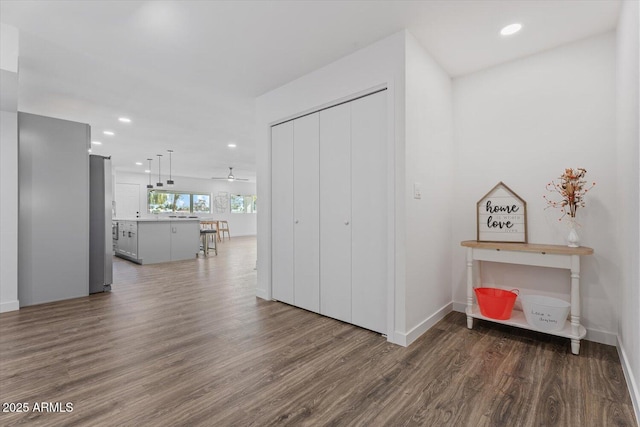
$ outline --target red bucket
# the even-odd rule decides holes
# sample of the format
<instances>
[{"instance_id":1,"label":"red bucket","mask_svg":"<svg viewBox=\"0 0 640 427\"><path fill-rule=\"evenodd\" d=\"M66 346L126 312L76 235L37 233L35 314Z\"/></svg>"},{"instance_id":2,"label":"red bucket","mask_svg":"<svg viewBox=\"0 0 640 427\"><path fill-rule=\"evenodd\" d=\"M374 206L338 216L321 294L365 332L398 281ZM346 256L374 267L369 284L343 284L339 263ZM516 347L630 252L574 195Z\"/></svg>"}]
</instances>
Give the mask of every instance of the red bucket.
<instances>
[{"instance_id":1,"label":"red bucket","mask_svg":"<svg viewBox=\"0 0 640 427\"><path fill-rule=\"evenodd\" d=\"M496 288L475 288L476 295L481 314L486 317L499 320L505 320L510 319L513 307L519 292L519 290L515 289L510 291Z\"/></svg>"}]
</instances>

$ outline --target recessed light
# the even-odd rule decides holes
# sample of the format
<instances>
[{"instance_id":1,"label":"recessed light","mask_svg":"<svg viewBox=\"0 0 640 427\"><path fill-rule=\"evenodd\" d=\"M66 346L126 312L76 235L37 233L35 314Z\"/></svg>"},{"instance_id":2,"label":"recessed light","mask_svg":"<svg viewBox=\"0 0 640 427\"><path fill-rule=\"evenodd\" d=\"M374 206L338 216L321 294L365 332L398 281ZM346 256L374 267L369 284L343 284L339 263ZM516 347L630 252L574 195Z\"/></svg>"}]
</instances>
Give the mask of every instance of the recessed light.
<instances>
[{"instance_id":1,"label":"recessed light","mask_svg":"<svg viewBox=\"0 0 640 427\"><path fill-rule=\"evenodd\" d=\"M139 166L140 166L144 163L140 162L136 162L135 164Z\"/></svg>"},{"instance_id":2,"label":"recessed light","mask_svg":"<svg viewBox=\"0 0 640 427\"><path fill-rule=\"evenodd\" d=\"M103 134L111 136L113 136L116 134L112 131L103 131Z\"/></svg>"},{"instance_id":3,"label":"recessed light","mask_svg":"<svg viewBox=\"0 0 640 427\"><path fill-rule=\"evenodd\" d=\"M92 141L91 143L94 145L102 145L102 142L98 141Z\"/></svg>"},{"instance_id":4,"label":"recessed light","mask_svg":"<svg viewBox=\"0 0 640 427\"><path fill-rule=\"evenodd\" d=\"M91 153L92 151L92 150L90 147L87 151L89 152L87 153Z\"/></svg>"},{"instance_id":5,"label":"recessed light","mask_svg":"<svg viewBox=\"0 0 640 427\"><path fill-rule=\"evenodd\" d=\"M121 122L126 123L130 123L131 121L131 119L124 117L120 117L118 120Z\"/></svg>"},{"instance_id":6,"label":"recessed light","mask_svg":"<svg viewBox=\"0 0 640 427\"><path fill-rule=\"evenodd\" d=\"M145 173L151 173L151 170L147 169L146 168Z\"/></svg>"},{"instance_id":7,"label":"recessed light","mask_svg":"<svg viewBox=\"0 0 640 427\"><path fill-rule=\"evenodd\" d=\"M230 148L235 148L236 146L236 144L234 143L229 143L228 146Z\"/></svg>"},{"instance_id":8,"label":"recessed light","mask_svg":"<svg viewBox=\"0 0 640 427\"><path fill-rule=\"evenodd\" d=\"M514 23L504 27L500 32L501 35L506 36L511 35L516 33L522 29L522 25L519 23Z\"/></svg>"}]
</instances>

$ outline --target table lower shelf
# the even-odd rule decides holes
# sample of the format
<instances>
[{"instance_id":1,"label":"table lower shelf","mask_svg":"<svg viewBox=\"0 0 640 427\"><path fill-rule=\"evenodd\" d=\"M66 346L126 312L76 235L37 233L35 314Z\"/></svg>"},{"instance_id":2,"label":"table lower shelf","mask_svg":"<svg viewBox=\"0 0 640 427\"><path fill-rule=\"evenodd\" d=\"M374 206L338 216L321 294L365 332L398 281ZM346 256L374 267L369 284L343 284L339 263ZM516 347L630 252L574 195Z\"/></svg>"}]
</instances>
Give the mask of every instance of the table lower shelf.
<instances>
[{"instance_id":1,"label":"table lower shelf","mask_svg":"<svg viewBox=\"0 0 640 427\"><path fill-rule=\"evenodd\" d=\"M481 315L478 305L475 305L470 308L466 306L466 314L474 318L526 329L561 337L580 340L586 336L586 330L584 326L580 325L577 335L573 334L571 324L568 320L563 329L555 331L548 331L539 329L530 325L527 321L522 311L514 310L513 309L511 318L507 320L498 320Z\"/></svg>"}]
</instances>

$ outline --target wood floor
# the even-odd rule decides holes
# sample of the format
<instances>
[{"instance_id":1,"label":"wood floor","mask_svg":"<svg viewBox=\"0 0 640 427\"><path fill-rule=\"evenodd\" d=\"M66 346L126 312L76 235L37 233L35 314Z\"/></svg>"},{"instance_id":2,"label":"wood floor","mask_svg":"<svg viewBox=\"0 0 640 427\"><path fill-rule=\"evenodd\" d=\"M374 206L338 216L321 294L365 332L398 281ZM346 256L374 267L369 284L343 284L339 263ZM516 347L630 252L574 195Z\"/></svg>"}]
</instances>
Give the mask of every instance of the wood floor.
<instances>
[{"instance_id":1,"label":"wood floor","mask_svg":"<svg viewBox=\"0 0 640 427\"><path fill-rule=\"evenodd\" d=\"M583 341L579 357L571 354L568 340L478 321L474 330L467 330L463 314L453 312L408 348L391 345L378 334L276 302L263 301L255 297L256 238L234 238L219 245L219 256L143 267L116 258L113 293L31 307L0 315L0 396L2 402L50 402L73 403L72 413L0 413L0 425L85 426L264 426L268 425L391 426L637 426L615 347Z\"/></svg>"}]
</instances>

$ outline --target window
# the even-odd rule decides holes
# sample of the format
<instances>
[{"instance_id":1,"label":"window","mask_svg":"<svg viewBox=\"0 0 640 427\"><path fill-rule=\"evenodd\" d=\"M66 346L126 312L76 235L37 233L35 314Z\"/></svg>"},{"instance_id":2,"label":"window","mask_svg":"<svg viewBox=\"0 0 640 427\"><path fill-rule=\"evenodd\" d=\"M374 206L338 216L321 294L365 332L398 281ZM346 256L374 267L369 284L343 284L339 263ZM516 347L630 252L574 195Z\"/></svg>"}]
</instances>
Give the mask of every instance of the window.
<instances>
[{"instance_id":1,"label":"window","mask_svg":"<svg viewBox=\"0 0 640 427\"><path fill-rule=\"evenodd\" d=\"M182 194L174 194L174 202L172 206L173 212L184 213L191 213L191 194L180 193Z\"/></svg>"},{"instance_id":2,"label":"window","mask_svg":"<svg viewBox=\"0 0 640 427\"><path fill-rule=\"evenodd\" d=\"M244 207L243 196L239 195L231 195L230 198L230 209L231 213L243 213L244 211Z\"/></svg>"},{"instance_id":3,"label":"window","mask_svg":"<svg viewBox=\"0 0 640 427\"><path fill-rule=\"evenodd\" d=\"M155 213L172 212L172 208L173 203L174 195L173 193L169 193L162 191L148 191L148 213Z\"/></svg>"},{"instance_id":4,"label":"window","mask_svg":"<svg viewBox=\"0 0 640 427\"><path fill-rule=\"evenodd\" d=\"M244 202L245 212L248 213L256 213L256 199L257 199L256 195L253 195L249 196L245 196L244 198Z\"/></svg>"},{"instance_id":5,"label":"window","mask_svg":"<svg viewBox=\"0 0 640 427\"><path fill-rule=\"evenodd\" d=\"M148 190L148 213L180 213L184 214L195 213L210 213L211 209L210 202L211 198L209 194L205 194L189 192L175 192L164 190Z\"/></svg>"},{"instance_id":6,"label":"window","mask_svg":"<svg viewBox=\"0 0 640 427\"><path fill-rule=\"evenodd\" d=\"M209 213L211 204L210 202L211 198L209 194L193 194L193 213Z\"/></svg>"},{"instance_id":7,"label":"window","mask_svg":"<svg viewBox=\"0 0 640 427\"><path fill-rule=\"evenodd\" d=\"M257 213L257 195L230 195L230 209L231 213Z\"/></svg>"}]
</instances>

